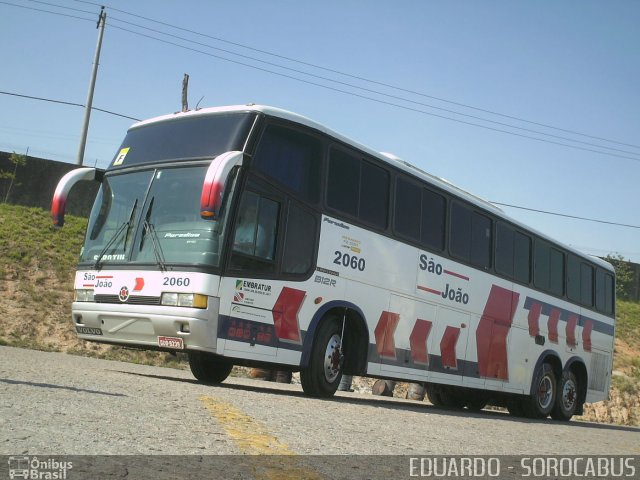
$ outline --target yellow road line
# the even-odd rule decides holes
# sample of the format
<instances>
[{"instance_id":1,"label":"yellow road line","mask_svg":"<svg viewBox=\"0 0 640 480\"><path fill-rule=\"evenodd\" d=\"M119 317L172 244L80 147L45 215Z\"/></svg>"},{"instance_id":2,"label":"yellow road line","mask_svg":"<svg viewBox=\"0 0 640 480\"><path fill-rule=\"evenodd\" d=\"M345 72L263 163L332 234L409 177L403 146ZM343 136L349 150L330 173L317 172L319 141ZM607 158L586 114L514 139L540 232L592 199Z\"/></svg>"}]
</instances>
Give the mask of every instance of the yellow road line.
<instances>
[{"instance_id":1,"label":"yellow road line","mask_svg":"<svg viewBox=\"0 0 640 480\"><path fill-rule=\"evenodd\" d=\"M324 478L316 472L302 465L299 460L295 458L295 453L289 449L288 445L282 442L269 432L265 424L251 417L229 402L213 396L200 396L199 399L205 407L220 424L236 446L243 454L250 455L272 456L276 455L279 457L261 457L254 460L247 458L247 463L254 469L255 479L274 480L280 479L287 480L299 479L320 480Z\"/></svg>"}]
</instances>

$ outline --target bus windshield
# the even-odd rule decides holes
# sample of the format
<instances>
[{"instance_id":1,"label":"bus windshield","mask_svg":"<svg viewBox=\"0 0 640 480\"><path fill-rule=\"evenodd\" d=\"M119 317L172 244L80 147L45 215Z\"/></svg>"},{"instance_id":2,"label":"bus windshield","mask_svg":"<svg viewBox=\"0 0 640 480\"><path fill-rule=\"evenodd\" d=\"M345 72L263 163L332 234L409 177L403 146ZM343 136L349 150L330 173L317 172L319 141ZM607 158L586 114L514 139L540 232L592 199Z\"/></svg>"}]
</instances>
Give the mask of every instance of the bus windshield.
<instances>
[{"instance_id":1,"label":"bus windshield","mask_svg":"<svg viewBox=\"0 0 640 480\"><path fill-rule=\"evenodd\" d=\"M134 262L141 263L176 264L202 264L215 267L219 265L226 211L224 202L220 217L215 220L205 220L200 217L200 196L207 166L186 166L178 168L159 168L131 173L106 175L95 202L89 221L85 242L80 261L96 265ZM230 178L230 188L233 182Z\"/></svg>"}]
</instances>

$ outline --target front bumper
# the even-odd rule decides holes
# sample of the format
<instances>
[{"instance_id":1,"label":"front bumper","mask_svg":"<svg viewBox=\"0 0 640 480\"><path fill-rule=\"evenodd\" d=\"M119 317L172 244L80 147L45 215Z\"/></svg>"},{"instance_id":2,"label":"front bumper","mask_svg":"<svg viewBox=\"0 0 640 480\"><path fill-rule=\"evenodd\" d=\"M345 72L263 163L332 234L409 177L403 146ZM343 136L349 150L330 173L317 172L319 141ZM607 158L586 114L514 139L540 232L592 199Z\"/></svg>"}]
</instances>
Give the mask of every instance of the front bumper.
<instances>
[{"instance_id":1,"label":"front bumper","mask_svg":"<svg viewBox=\"0 0 640 480\"><path fill-rule=\"evenodd\" d=\"M155 348L159 346L158 337L182 338L185 350L198 350L216 353L218 323L219 299L215 297L209 297L208 309L203 309L149 305L125 305L85 302L73 302L72 307L72 319L79 339L128 346Z\"/></svg>"}]
</instances>

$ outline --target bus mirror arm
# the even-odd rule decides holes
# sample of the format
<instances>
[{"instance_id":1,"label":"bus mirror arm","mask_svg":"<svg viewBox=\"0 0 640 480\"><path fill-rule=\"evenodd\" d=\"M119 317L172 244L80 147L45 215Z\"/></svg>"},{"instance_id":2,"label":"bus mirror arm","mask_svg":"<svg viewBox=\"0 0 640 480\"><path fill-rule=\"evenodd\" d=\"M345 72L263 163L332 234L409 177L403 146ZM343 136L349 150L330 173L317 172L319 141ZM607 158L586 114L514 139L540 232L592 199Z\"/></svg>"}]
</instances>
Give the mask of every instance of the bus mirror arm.
<instances>
[{"instance_id":1,"label":"bus mirror arm","mask_svg":"<svg viewBox=\"0 0 640 480\"><path fill-rule=\"evenodd\" d=\"M217 220L219 215L226 184L229 174L235 166L241 165L243 158L242 152L236 151L231 151L220 155L213 160L208 169L205 178L201 198L201 203L200 214L203 219Z\"/></svg>"},{"instance_id":2,"label":"bus mirror arm","mask_svg":"<svg viewBox=\"0 0 640 480\"><path fill-rule=\"evenodd\" d=\"M53 198L51 208L52 219L55 226L60 227L64 226L64 218L67 198L70 190L74 186L80 181L95 181L102 182L104 175L104 171L94 168L77 168L64 175L57 185Z\"/></svg>"}]
</instances>

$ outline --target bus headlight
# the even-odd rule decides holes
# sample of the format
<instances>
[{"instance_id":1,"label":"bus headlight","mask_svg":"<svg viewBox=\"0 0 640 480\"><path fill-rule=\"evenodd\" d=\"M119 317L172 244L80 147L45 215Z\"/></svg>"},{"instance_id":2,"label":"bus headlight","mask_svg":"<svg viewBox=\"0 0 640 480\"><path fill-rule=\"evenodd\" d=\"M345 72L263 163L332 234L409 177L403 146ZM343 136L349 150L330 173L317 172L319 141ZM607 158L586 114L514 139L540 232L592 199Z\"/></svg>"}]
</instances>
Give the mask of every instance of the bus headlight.
<instances>
[{"instance_id":1,"label":"bus headlight","mask_svg":"<svg viewBox=\"0 0 640 480\"><path fill-rule=\"evenodd\" d=\"M166 292L162 294L161 300L161 304L167 306L174 306L195 308L206 309L208 305L208 298L206 295L189 293L178 293Z\"/></svg>"},{"instance_id":2,"label":"bus headlight","mask_svg":"<svg viewBox=\"0 0 640 480\"><path fill-rule=\"evenodd\" d=\"M74 301L79 302L93 302L94 300L94 290L92 289L76 289L75 292L74 297Z\"/></svg>"}]
</instances>

